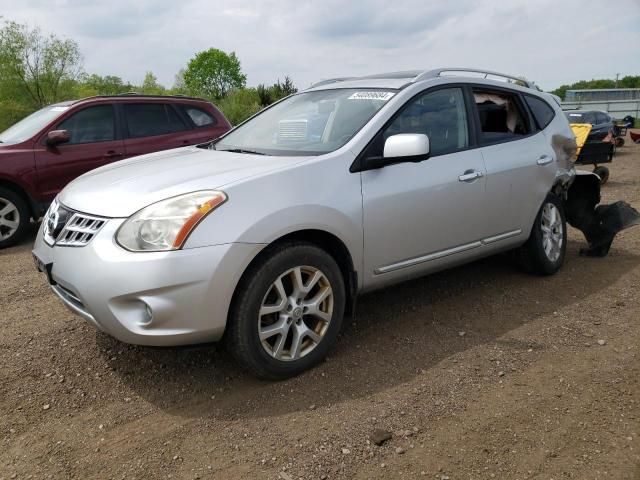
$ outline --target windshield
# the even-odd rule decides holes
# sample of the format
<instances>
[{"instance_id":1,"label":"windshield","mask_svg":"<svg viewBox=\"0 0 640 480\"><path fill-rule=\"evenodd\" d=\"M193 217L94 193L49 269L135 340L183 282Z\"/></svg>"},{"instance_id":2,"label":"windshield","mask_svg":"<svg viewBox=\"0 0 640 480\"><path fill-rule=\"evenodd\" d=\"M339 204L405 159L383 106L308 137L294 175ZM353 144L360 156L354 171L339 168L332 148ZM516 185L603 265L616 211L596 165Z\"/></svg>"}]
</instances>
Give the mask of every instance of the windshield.
<instances>
[{"instance_id":1,"label":"windshield","mask_svg":"<svg viewBox=\"0 0 640 480\"><path fill-rule=\"evenodd\" d=\"M0 134L0 142L5 143L19 143L30 138L42 129L44 126L67 110L69 106L49 106L35 112L12 126Z\"/></svg>"},{"instance_id":2,"label":"windshield","mask_svg":"<svg viewBox=\"0 0 640 480\"><path fill-rule=\"evenodd\" d=\"M375 89L338 89L307 92L292 96L275 105L232 131L216 143L214 149L279 156L298 155L318 155L331 152L341 147L355 135L381 108L394 95L394 91Z\"/></svg>"}]
</instances>

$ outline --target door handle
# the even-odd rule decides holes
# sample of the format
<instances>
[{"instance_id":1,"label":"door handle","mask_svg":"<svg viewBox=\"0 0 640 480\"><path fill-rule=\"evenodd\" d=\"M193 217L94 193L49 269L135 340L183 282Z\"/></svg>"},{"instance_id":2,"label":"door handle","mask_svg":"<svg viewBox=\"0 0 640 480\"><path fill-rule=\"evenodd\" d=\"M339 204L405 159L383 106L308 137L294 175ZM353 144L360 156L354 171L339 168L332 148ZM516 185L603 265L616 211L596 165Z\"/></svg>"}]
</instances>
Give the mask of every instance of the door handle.
<instances>
[{"instance_id":1,"label":"door handle","mask_svg":"<svg viewBox=\"0 0 640 480\"><path fill-rule=\"evenodd\" d=\"M472 170L468 170L458 177L458 180L462 182L471 182L475 180L484 176L483 172Z\"/></svg>"},{"instance_id":2,"label":"door handle","mask_svg":"<svg viewBox=\"0 0 640 480\"><path fill-rule=\"evenodd\" d=\"M104 158L115 158L120 157L124 155L123 153L117 152L113 150L109 150L111 151L107 151L105 155L104 154Z\"/></svg>"},{"instance_id":3,"label":"door handle","mask_svg":"<svg viewBox=\"0 0 640 480\"><path fill-rule=\"evenodd\" d=\"M541 155L537 161L537 164L542 166L550 163L553 162L553 158L551 156L547 155Z\"/></svg>"}]
</instances>

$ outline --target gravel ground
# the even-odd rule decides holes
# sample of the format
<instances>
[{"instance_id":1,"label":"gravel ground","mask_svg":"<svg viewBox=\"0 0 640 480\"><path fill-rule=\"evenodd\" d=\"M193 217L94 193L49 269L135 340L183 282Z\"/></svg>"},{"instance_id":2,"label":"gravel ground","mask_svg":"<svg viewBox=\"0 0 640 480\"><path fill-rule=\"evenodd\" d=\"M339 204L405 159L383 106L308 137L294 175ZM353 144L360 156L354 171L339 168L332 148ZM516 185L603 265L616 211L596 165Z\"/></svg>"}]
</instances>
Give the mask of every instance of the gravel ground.
<instances>
[{"instance_id":1,"label":"gravel ground","mask_svg":"<svg viewBox=\"0 0 640 480\"><path fill-rule=\"evenodd\" d=\"M640 227L622 233L605 259L581 258L577 250L585 244L578 231L571 231L565 268L551 278L529 277L513 269L503 257L492 258L362 297L356 317L349 320L328 362L297 378L275 384L258 381L240 371L223 350L214 345L186 348L158 349L124 345L100 333L66 311L35 271L30 257L31 239L22 246L0 251L0 478L103 478L336 479L340 478L521 479L640 479L640 323ZM603 193L604 201L625 199L640 209L640 145L629 145L619 150ZM373 442L376 429L393 435L379 446Z\"/></svg>"}]
</instances>

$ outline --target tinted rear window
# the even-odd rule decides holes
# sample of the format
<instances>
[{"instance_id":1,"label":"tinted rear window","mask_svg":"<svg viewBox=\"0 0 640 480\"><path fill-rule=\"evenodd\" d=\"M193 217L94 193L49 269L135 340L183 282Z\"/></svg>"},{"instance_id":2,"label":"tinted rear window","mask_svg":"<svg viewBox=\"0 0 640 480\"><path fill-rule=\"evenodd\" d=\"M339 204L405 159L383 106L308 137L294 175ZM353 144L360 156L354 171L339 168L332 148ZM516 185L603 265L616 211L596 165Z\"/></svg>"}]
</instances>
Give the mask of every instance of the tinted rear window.
<instances>
[{"instance_id":1,"label":"tinted rear window","mask_svg":"<svg viewBox=\"0 0 640 480\"><path fill-rule=\"evenodd\" d=\"M545 101L539 98L528 95L525 95L525 99L533 115L537 125L539 129L544 129L551 122L555 115L553 108L548 105Z\"/></svg>"},{"instance_id":2,"label":"tinted rear window","mask_svg":"<svg viewBox=\"0 0 640 480\"><path fill-rule=\"evenodd\" d=\"M133 138L150 136L168 134L187 130L186 126L172 106L167 104L155 103L147 104L125 104L125 111L128 135Z\"/></svg>"},{"instance_id":3,"label":"tinted rear window","mask_svg":"<svg viewBox=\"0 0 640 480\"><path fill-rule=\"evenodd\" d=\"M569 123L588 123L595 124L596 119L594 114L590 112L582 112L578 113L568 112L566 114Z\"/></svg>"}]
</instances>

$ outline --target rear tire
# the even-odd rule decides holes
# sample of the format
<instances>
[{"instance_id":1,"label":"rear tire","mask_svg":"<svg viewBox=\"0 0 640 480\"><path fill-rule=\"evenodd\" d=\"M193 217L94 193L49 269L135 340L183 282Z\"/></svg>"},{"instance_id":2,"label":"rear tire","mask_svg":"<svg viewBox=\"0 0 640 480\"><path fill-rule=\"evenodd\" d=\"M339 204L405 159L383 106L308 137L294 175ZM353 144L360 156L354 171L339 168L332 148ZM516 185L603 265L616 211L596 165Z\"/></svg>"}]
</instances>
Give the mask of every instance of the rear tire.
<instances>
[{"instance_id":1,"label":"rear tire","mask_svg":"<svg viewBox=\"0 0 640 480\"><path fill-rule=\"evenodd\" d=\"M619 136L620 137L615 137L615 144L616 148L620 148L624 146L625 144L625 140L624 138Z\"/></svg>"},{"instance_id":2,"label":"rear tire","mask_svg":"<svg viewBox=\"0 0 640 480\"><path fill-rule=\"evenodd\" d=\"M564 261L566 250L567 238L566 221L562 201L555 195L549 194L541 206L532 228L530 236L526 243L518 249L517 254L520 266L529 273L540 275L551 275L556 273L561 267Z\"/></svg>"},{"instance_id":3,"label":"rear tire","mask_svg":"<svg viewBox=\"0 0 640 480\"><path fill-rule=\"evenodd\" d=\"M322 361L337 338L343 318L346 298L345 282L336 261L323 250L313 244L298 242L291 242L274 247L263 260L249 268L238 285L230 313L225 339L227 348L242 366L258 377L270 380L279 380L297 375Z\"/></svg>"},{"instance_id":4,"label":"rear tire","mask_svg":"<svg viewBox=\"0 0 640 480\"><path fill-rule=\"evenodd\" d=\"M592 172L599 176L600 180L600 184L602 185L606 184L609 178L610 173L608 168L603 166L597 166Z\"/></svg>"},{"instance_id":5,"label":"rear tire","mask_svg":"<svg viewBox=\"0 0 640 480\"><path fill-rule=\"evenodd\" d=\"M6 248L14 245L20 242L24 237L28 230L31 215L28 205L20 195L13 191L4 187L0 187L0 249Z\"/></svg>"}]
</instances>

